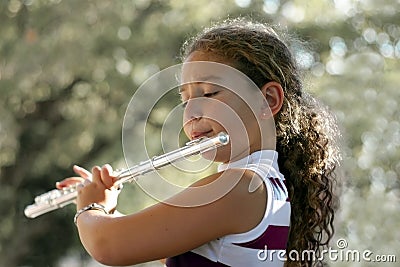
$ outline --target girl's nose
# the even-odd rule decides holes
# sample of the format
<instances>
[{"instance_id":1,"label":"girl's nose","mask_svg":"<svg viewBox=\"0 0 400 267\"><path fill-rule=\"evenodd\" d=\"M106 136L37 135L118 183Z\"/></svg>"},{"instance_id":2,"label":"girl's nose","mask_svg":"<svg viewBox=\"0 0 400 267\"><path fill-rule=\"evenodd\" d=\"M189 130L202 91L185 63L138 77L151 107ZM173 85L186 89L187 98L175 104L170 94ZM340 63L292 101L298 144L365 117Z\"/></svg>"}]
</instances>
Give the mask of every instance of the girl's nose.
<instances>
[{"instance_id":1,"label":"girl's nose","mask_svg":"<svg viewBox=\"0 0 400 267\"><path fill-rule=\"evenodd\" d=\"M203 117L202 104L200 103L204 102L199 98L193 98L195 99L191 99L186 102L186 106L184 112L184 116L185 122L193 120L198 120L202 118Z\"/></svg>"}]
</instances>

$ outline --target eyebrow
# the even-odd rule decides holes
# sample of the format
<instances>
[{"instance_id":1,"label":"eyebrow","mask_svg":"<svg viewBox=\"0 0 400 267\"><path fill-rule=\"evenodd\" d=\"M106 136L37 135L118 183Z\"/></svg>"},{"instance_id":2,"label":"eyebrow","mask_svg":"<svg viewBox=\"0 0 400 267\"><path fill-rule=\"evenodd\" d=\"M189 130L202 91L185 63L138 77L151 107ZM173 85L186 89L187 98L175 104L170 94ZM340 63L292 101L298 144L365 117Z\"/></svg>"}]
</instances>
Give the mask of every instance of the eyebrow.
<instances>
[{"instance_id":1,"label":"eyebrow","mask_svg":"<svg viewBox=\"0 0 400 267\"><path fill-rule=\"evenodd\" d=\"M179 93L181 93L185 91L186 89L184 86L191 83L198 84L204 83L212 81L216 81L221 80L221 77L220 77L213 75L207 75L209 76L205 76L197 78L196 77L197 82L189 82L185 83L180 86L179 87Z\"/></svg>"}]
</instances>

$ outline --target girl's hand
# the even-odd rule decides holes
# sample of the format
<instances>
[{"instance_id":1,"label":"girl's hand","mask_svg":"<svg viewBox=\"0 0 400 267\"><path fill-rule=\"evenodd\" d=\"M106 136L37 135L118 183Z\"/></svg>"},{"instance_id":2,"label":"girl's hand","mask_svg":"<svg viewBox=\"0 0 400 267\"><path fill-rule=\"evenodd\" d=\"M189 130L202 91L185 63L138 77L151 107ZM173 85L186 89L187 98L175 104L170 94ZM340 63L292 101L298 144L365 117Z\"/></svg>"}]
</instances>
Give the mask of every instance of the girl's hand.
<instances>
[{"instance_id":1,"label":"girl's hand","mask_svg":"<svg viewBox=\"0 0 400 267\"><path fill-rule=\"evenodd\" d=\"M113 185L117 181L117 177L112 175L112 167L107 164L101 168L97 166L92 168L92 182L88 179L82 178L85 182L80 186L78 186L77 209L78 210L92 203L96 203L100 204L104 206L108 212L113 212L116 208L118 196L121 190L119 190ZM86 172L82 172L82 174L86 175Z\"/></svg>"},{"instance_id":2,"label":"girl's hand","mask_svg":"<svg viewBox=\"0 0 400 267\"><path fill-rule=\"evenodd\" d=\"M90 181L92 176L90 172L83 168L76 165L74 165L73 168L74 172L79 175L81 176L79 177L70 177L65 179L61 181L56 183L56 188L58 189L62 189L76 184L83 183L84 183L86 179Z\"/></svg>"}]
</instances>

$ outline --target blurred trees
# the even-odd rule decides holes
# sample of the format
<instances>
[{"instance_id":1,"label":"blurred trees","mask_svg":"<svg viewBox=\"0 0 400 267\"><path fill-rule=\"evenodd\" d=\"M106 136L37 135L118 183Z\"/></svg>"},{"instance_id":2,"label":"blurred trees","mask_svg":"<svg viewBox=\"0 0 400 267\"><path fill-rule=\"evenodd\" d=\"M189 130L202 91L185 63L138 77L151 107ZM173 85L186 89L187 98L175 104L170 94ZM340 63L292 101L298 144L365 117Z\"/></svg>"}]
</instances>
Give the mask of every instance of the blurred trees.
<instances>
[{"instance_id":1,"label":"blurred trees","mask_svg":"<svg viewBox=\"0 0 400 267\"><path fill-rule=\"evenodd\" d=\"M398 230L400 218L399 197L400 153L399 92L400 25L399 2L394 0L371 1L267 0L206 1L158 0L117 1L41 0L9 0L0 2L0 215L0 266L56 266L60 258L71 253L86 255L80 244L72 221L73 207L62 209L32 220L24 218L23 211L25 206L32 203L33 197L53 188L56 181L71 175L71 166L76 163L86 167L107 163L117 164L122 161L121 132L123 116L130 98L141 83L153 73L179 62L179 48L185 38L210 22L228 17L251 14L255 18L281 25L311 44L310 48L293 47L301 64L306 72L310 90L328 104L337 115L343 131L343 165L341 169L344 186L341 198L342 205L338 217L338 237L346 238L351 249L369 249L377 253L396 253L400 238ZM136 200L124 205L138 209L144 204ZM134 187L131 191L140 196L140 190ZM334 263L346 267L350 263Z\"/></svg>"}]
</instances>

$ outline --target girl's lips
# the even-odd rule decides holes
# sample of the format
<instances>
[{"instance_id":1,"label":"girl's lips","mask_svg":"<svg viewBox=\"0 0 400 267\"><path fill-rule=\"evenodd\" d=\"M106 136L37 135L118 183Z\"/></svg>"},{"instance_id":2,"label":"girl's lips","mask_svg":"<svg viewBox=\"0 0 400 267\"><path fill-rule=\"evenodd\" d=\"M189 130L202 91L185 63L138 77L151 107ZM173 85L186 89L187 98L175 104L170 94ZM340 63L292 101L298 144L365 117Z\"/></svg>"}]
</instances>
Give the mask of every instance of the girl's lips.
<instances>
[{"instance_id":1,"label":"girl's lips","mask_svg":"<svg viewBox=\"0 0 400 267\"><path fill-rule=\"evenodd\" d=\"M192 132L191 136L193 141L194 138L195 139L196 139L200 138L204 136L208 136L212 131L211 129L210 131L206 131L200 132L201 131Z\"/></svg>"}]
</instances>

